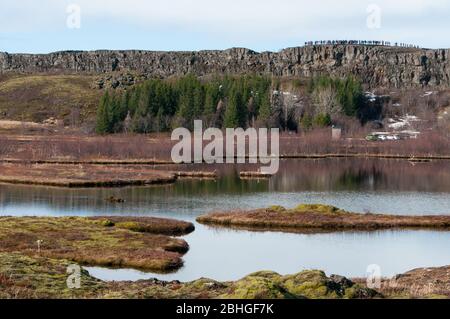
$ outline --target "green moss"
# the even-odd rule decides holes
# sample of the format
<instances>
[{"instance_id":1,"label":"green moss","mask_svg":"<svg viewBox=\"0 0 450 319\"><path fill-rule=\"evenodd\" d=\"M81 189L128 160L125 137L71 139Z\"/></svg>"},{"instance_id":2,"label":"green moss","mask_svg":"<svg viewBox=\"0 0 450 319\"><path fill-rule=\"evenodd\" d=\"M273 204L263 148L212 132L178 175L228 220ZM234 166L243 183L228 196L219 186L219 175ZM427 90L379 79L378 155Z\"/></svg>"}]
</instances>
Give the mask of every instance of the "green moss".
<instances>
[{"instance_id":1,"label":"green moss","mask_svg":"<svg viewBox=\"0 0 450 319\"><path fill-rule=\"evenodd\" d=\"M293 295L280 285L273 280L263 277L252 275L244 278L236 282L233 286L230 292L221 296L221 298L228 299L292 299L296 297Z\"/></svg>"},{"instance_id":2,"label":"green moss","mask_svg":"<svg viewBox=\"0 0 450 319\"><path fill-rule=\"evenodd\" d=\"M99 222L102 226L107 227L114 227L115 225L115 223L110 220L102 220Z\"/></svg>"},{"instance_id":3,"label":"green moss","mask_svg":"<svg viewBox=\"0 0 450 319\"><path fill-rule=\"evenodd\" d=\"M179 299L190 298L227 298L250 299L311 298L371 298L377 295L374 291L352 283L345 279L334 281L321 271L311 270L288 276L281 276L275 272L263 271L251 274L238 281L221 283L210 279L202 278L188 283L172 282L162 282L154 280L131 282L104 282L91 277L87 271L81 271L81 289L68 289L67 284L67 268L72 262L61 259L54 259L37 256L27 256L16 253L0 253L0 298L111 298L166 298L175 298Z\"/></svg>"},{"instance_id":4,"label":"green moss","mask_svg":"<svg viewBox=\"0 0 450 319\"><path fill-rule=\"evenodd\" d=\"M119 228L131 230L137 232L142 232L142 228L139 223L135 222L120 222L115 224L116 227Z\"/></svg>"},{"instance_id":5,"label":"green moss","mask_svg":"<svg viewBox=\"0 0 450 319\"><path fill-rule=\"evenodd\" d=\"M171 271L182 266L181 256L188 251L189 247L185 241L167 236L134 231L132 227L128 229L113 226L114 222L110 220L75 217L48 218L28 217L19 218L7 217L0 217L0 252L20 252L26 255L32 255L38 251L37 242L40 241L40 255L57 259L73 260L78 263L96 266L109 266L145 269L157 272ZM170 228L168 220L160 220L166 228ZM158 219L149 219L149 223L158 223ZM174 227L177 231L178 223L174 221ZM124 224L129 226L125 219Z\"/></svg>"},{"instance_id":6,"label":"green moss","mask_svg":"<svg viewBox=\"0 0 450 319\"><path fill-rule=\"evenodd\" d=\"M329 214L338 213L343 211L336 207L328 205L318 204L301 204L296 207L293 211L297 213L307 212L311 212Z\"/></svg>"},{"instance_id":7,"label":"green moss","mask_svg":"<svg viewBox=\"0 0 450 319\"><path fill-rule=\"evenodd\" d=\"M100 290L106 288L106 284L90 276L86 271L82 270L80 274L80 280L82 284L79 289L69 289L67 283L67 268L71 263L68 261L26 256L15 253L11 254L0 253L0 294L0 298L84 298L87 294L94 295ZM8 278L7 281L1 279L2 278Z\"/></svg>"},{"instance_id":8,"label":"green moss","mask_svg":"<svg viewBox=\"0 0 450 319\"><path fill-rule=\"evenodd\" d=\"M248 275L247 277L257 277L269 279L273 280L277 280L281 277L280 274L277 273L272 271L260 271Z\"/></svg>"},{"instance_id":9,"label":"green moss","mask_svg":"<svg viewBox=\"0 0 450 319\"><path fill-rule=\"evenodd\" d=\"M274 205L275 206L271 206L267 209L274 212L282 212L286 211L286 208L282 206Z\"/></svg>"},{"instance_id":10,"label":"green moss","mask_svg":"<svg viewBox=\"0 0 450 319\"><path fill-rule=\"evenodd\" d=\"M313 270L311 271L306 271L293 275L284 277L282 280L283 285L292 293L299 296L304 296L305 298L318 299L323 299L336 298L340 296L337 293L329 288L329 280L323 271L319 271Z\"/></svg>"}]
</instances>

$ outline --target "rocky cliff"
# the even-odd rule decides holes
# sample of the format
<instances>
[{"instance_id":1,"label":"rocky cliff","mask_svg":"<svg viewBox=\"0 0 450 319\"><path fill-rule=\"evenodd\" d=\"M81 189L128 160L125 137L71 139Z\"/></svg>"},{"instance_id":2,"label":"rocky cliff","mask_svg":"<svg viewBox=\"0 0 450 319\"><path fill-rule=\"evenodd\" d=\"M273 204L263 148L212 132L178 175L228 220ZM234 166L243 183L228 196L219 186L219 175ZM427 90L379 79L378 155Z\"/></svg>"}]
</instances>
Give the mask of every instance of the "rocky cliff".
<instances>
[{"instance_id":1,"label":"rocky cliff","mask_svg":"<svg viewBox=\"0 0 450 319\"><path fill-rule=\"evenodd\" d=\"M0 53L0 73L14 72L27 73L55 72L72 73L105 73L115 71L133 71L149 76L165 77L193 73L201 76L216 73L239 74L249 73L268 74L279 76L308 76L320 74L330 74L336 76L353 74L372 87L409 87L426 85L431 86L450 86L450 64L449 59L450 49L436 50L354 45L331 45L329 46L314 46L290 48L277 52L256 52L242 48L235 48L222 51L174 52L138 51L68 51L45 54L16 54Z\"/></svg>"}]
</instances>

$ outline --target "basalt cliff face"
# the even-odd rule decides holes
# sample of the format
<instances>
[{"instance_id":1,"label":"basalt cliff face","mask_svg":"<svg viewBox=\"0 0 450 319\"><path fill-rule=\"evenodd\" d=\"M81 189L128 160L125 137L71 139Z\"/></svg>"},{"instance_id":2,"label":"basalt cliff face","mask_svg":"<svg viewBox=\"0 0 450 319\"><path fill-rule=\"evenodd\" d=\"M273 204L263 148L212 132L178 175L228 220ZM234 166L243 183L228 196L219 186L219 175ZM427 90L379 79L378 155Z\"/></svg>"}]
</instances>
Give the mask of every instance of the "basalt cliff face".
<instances>
[{"instance_id":1,"label":"basalt cliff face","mask_svg":"<svg viewBox=\"0 0 450 319\"><path fill-rule=\"evenodd\" d=\"M349 45L331 45L329 46L314 46L290 48L277 52L256 52L242 48L236 48L220 51L176 52L138 51L68 51L45 54L16 54L0 53L0 73L16 72L23 73L104 73L116 71L134 71L149 77L168 77L191 73L201 76L212 74L268 74L287 77L294 76L308 77L313 75L324 74L339 76L353 74L371 87L392 87L439 86L444 87L450 85L450 74L449 49L436 50L375 46Z\"/></svg>"}]
</instances>

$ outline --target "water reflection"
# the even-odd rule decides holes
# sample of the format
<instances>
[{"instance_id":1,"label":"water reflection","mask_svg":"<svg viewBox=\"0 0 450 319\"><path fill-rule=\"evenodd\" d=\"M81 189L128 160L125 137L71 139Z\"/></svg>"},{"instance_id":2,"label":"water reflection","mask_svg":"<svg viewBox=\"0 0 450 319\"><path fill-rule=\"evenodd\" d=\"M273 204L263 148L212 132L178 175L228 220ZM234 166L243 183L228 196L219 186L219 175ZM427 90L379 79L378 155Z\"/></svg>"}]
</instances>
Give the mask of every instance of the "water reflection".
<instances>
[{"instance_id":1,"label":"water reflection","mask_svg":"<svg viewBox=\"0 0 450 319\"><path fill-rule=\"evenodd\" d=\"M178 167L174 169L216 169L221 177L216 180L180 180L176 184L160 187L136 187L113 189L69 189L8 185L0 185L0 215L81 215L85 216L102 215L146 215L168 217L192 221L200 214L213 210L262 207L276 204L293 207L300 203L322 203L334 205L352 211L365 211L398 214L450 214L450 161L440 161L413 165L407 161L367 159L328 159L324 160L290 160L282 161L279 174L268 180L240 181L239 170L254 169L248 165L234 166L222 166ZM104 279L139 279L153 277L164 279L192 280L201 277L225 280L237 279L249 273L264 269L274 270L284 274L297 272L303 269L315 268L350 276L364 276L368 264L379 264L386 276L423 266L438 266L450 264L448 245L450 241L450 232L416 231L387 231L371 233L343 233L310 235L238 231L208 228L197 224L196 231L186 237L191 249L185 257L185 267L176 273L168 275L156 275L124 270L114 271L92 268L92 273ZM127 200L122 204L112 204L105 200L112 195Z\"/></svg>"},{"instance_id":2,"label":"water reflection","mask_svg":"<svg viewBox=\"0 0 450 319\"><path fill-rule=\"evenodd\" d=\"M182 180L173 185L158 187L137 187L113 189L67 189L43 187L0 185L0 215L84 215L119 214L157 215L192 220L199 214L217 209L252 208L277 204L292 207L300 203L321 203L330 204L353 211L365 211L398 214L443 214L450 213L450 162L440 162L412 165L408 161L388 160L327 159L329 160L283 160L279 174L268 180L239 180L239 170L248 168L229 166L216 167L221 177L216 180ZM111 196L122 198L127 201L122 204L111 204L104 200Z\"/></svg>"}]
</instances>

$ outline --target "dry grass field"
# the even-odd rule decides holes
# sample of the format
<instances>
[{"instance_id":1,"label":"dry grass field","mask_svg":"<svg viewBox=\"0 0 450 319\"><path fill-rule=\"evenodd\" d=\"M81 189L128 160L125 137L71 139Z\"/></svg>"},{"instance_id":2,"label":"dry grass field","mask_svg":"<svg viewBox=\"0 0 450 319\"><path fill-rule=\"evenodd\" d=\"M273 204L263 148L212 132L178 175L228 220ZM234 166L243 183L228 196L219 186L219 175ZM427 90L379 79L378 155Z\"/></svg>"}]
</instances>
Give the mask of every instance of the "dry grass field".
<instances>
[{"instance_id":1,"label":"dry grass field","mask_svg":"<svg viewBox=\"0 0 450 319\"><path fill-rule=\"evenodd\" d=\"M18 184L33 184L64 187L106 187L136 185L143 185L166 184L175 182L176 178L175 174L162 171L158 171L138 166L110 166L106 167L101 165L81 165L59 164L30 164L4 163L0 165L0 182Z\"/></svg>"}]
</instances>

